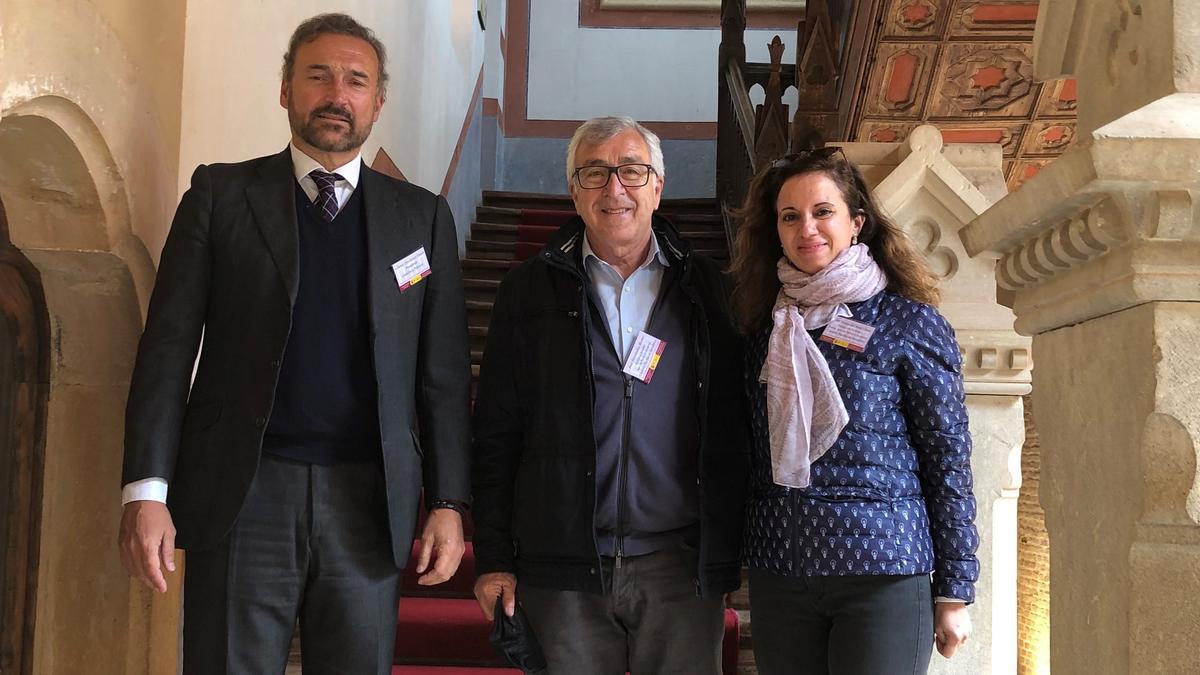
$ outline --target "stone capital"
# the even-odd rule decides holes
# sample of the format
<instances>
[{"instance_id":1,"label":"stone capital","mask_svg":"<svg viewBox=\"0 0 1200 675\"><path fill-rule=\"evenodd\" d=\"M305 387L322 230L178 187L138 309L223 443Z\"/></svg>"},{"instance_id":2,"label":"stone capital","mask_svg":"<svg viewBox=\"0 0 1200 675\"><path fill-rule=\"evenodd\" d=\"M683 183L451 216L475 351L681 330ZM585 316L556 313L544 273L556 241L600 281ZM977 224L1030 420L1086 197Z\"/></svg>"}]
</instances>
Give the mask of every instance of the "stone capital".
<instances>
[{"instance_id":1,"label":"stone capital","mask_svg":"<svg viewBox=\"0 0 1200 675\"><path fill-rule=\"evenodd\" d=\"M967 254L996 256L997 300L1015 310L1018 333L1037 334L1152 301L1200 301L1200 155L1200 129L1185 128L1199 122L1181 121L1169 134L1162 131L1177 100L1163 100L1152 104L1161 127L1134 136L1121 119L1098 131L1096 136L1073 148L1024 185L962 229L961 235Z\"/></svg>"}]
</instances>

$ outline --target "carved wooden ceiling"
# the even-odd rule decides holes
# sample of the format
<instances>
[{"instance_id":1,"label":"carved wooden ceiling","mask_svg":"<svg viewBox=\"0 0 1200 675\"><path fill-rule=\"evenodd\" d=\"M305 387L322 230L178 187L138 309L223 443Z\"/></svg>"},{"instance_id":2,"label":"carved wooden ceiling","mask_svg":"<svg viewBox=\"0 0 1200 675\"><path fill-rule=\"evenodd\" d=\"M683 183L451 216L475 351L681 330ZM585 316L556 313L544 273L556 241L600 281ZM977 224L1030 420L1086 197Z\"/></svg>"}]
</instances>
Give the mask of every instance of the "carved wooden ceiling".
<instances>
[{"instance_id":1,"label":"carved wooden ceiling","mask_svg":"<svg viewBox=\"0 0 1200 675\"><path fill-rule=\"evenodd\" d=\"M1031 60L1032 40L1037 14L1037 0L883 0L876 23L877 37L870 44L867 64L851 122L851 141L901 142L914 127L926 123L938 126L947 142L997 142L1003 146L1005 173L1011 191L1068 148L1075 138L1076 97L1074 80L1035 82Z\"/></svg>"}]
</instances>

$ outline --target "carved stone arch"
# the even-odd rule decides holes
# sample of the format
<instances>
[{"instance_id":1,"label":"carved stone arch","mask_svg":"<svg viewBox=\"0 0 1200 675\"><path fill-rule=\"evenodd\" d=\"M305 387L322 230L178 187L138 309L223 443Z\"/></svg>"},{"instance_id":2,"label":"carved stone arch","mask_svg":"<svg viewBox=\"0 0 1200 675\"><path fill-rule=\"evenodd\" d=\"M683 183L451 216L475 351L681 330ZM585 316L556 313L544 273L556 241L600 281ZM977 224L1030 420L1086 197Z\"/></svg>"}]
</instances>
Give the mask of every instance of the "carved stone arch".
<instances>
[{"instance_id":1,"label":"carved stone arch","mask_svg":"<svg viewBox=\"0 0 1200 675\"><path fill-rule=\"evenodd\" d=\"M178 597L154 603L141 587L133 587L121 567L113 544L120 515L119 493L123 430L123 408L141 324L145 293L153 281L153 267L143 245L131 232L125 184L102 134L81 107L59 96L43 96L10 108L0 116L0 197L7 211L7 235L40 282L46 343L41 474L29 478L29 490L37 497L36 564L27 573L37 613L26 612L24 661L31 663L29 672L73 672L85 664L91 672L134 673L162 672L163 664L174 666ZM3 295L13 285L4 280Z\"/></svg>"}]
</instances>

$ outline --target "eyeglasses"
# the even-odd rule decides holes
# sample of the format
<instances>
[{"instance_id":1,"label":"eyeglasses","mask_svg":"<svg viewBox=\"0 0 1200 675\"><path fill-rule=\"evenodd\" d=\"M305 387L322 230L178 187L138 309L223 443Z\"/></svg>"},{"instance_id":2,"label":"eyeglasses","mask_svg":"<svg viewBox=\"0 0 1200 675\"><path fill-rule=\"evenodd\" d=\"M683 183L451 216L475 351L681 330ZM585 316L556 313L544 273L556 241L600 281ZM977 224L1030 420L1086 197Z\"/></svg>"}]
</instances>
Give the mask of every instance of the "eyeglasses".
<instances>
[{"instance_id":1,"label":"eyeglasses","mask_svg":"<svg viewBox=\"0 0 1200 675\"><path fill-rule=\"evenodd\" d=\"M848 161L841 146L824 146L821 147L790 154L783 156L771 163L770 168L775 169L783 168L792 163L804 160L823 160L840 154L843 161Z\"/></svg>"},{"instance_id":2,"label":"eyeglasses","mask_svg":"<svg viewBox=\"0 0 1200 675\"><path fill-rule=\"evenodd\" d=\"M595 165L580 167L575 170L573 176L581 188L588 189L600 189L607 186L614 173L621 185L628 188L648 185L650 175L654 172L653 166L646 164L623 164L618 166Z\"/></svg>"}]
</instances>

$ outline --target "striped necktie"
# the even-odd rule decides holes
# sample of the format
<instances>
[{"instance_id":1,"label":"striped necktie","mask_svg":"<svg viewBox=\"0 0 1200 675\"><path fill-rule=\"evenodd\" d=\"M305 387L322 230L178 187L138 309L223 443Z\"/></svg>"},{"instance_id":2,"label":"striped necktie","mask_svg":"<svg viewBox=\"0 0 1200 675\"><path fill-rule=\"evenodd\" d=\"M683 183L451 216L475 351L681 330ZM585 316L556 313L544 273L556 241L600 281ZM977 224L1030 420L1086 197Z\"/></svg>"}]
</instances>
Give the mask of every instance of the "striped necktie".
<instances>
[{"instance_id":1,"label":"striped necktie","mask_svg":"<svg viewBox=\"0 0 1200 675\"><path fill-rule=\"evenodd\" d=\"M334 189L336 181L344 179L340 174L330 173L317 169L310 172L309 176L313 179L319 190L318 195L314 203L320 209L322 219L326 222L331 222L336 216L339 209L337 198Z\"/></svg>"}]
</instances>

